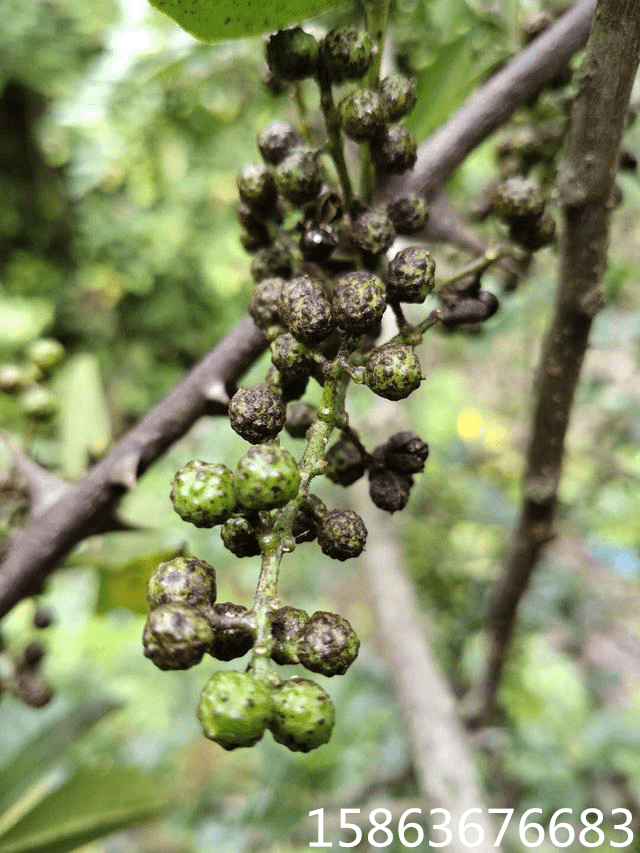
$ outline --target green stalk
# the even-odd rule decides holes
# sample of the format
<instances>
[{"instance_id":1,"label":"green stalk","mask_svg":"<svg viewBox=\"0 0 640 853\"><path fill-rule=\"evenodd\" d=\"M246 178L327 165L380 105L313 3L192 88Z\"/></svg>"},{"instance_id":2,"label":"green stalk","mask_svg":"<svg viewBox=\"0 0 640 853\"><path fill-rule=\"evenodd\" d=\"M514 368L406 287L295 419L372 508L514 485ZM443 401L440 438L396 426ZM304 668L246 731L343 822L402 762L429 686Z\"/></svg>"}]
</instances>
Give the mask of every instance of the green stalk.
<instances>
[{"instance_id":1,"label":"green stalk","mask_svg":"<svg viewBox=\"0 0 640 853\"><path fill-rule=\"evenodd\" d=\"M332 92L331 84L325 69L320 67L317 80L320 91L320 103L324 118L328 136L329 150L335 165L347 209L351 211L353 207L354 199L353 189L344 156L339 117L335 105Z\"/></svg>"},{"instance_id":2,"label":"green stalk","mask_svg":"<svg viewBox=\"0 0 640 853\"><path fill-rule=\"evenodd\" d=\"M364 4L368 34L375 47L372 63L367 74L366 82L369 88L376 88L379 82L382 57L390 5L390 0L365 0ZM361 190L363 199L368 206L373 201L374 186L374 171L370 143L366 143L361 148L362 171L361 176Z\"/></svg>"}]
</instances>

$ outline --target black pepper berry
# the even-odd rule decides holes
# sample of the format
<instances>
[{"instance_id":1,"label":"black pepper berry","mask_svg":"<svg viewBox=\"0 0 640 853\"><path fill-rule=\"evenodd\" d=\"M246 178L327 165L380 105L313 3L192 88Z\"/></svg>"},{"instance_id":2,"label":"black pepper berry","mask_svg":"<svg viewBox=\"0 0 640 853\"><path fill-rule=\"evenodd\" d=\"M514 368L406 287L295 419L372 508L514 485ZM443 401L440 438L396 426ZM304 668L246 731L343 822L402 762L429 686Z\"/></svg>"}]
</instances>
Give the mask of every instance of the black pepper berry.
<instances>
[{"instance_id":1,"label":"black pepper berry","mask_svg":"<svg viewBox=\"0 0 640 853\"><path fill-rule=\"evenodd\" d=\"M175 511L183 520L191 523L198 527L212 527L225 521L235 511L235 502L232 473L225 465L208 463L201 460L192 460L177 471L172 482L170 497Z\"/></svg>"},{"instance_id":2,"label":"black pepper berry","mask_svg":"<svg viewBox=\"0 0 640 853\"><path fill-rule=\"evenodd\" d=\"M388 298L393 301L419 304L423 302L434 287L435 264L429 252L425 249L418 247L409 247L398 252L389 264L385 281Z\"/></svg>"},{"instance_id":3,"label":"black pepper berry","mask_svg":"<svg viewBox=\"0 0 640 853\"><path fill-rule=\"evenodd\" d=\"M249 306L249 312L255 323L259 328L265 331L271 327L280 323L278 306L281 290L285 280L278 277L264 279L256 283Z\"/></svg>"},{"instance_id":4,"label":"black pepper berry","mask_svg":"<svg viewBox=\"0 0 640 853\"><path fill-rule=\"evenodd\" d=\"M183 605L173 603L157 606L148 615L143 635L144 654L161 670L186 669L200 662L205 651L209 646L213 637L212 629L209 621L203 613Z\"/></svg>"},{"instance_id":5,"label":"black pepper berry","mask_svg":"<svg viewBox=\"0 0 640 853\"><path fill-rule=\"evenodd\" d=\"M274 277L282 277L287 278L292 274L294 260L292 254L291 246L283 241L276 240L270 245L257 251L251 263L251 272L253 279L257 282Z\"/></svg>"},{"instance_id":6,"label":"black pepper berry","mask_svg":"<svg viewBox=\"0 0 640 853\"><path fill-rule=\"evenodd\" d=\"M292 149L302 144L302 137L291 125L284 121L276 120L269 124L267 128L258 135L258 147L265 162L271 165L278 165Z\"/></svg>"},{"instance_id":7,"label":"black pepper berry","mask_svg":"<svg viewBox=\"0 0 640 853\"><path fill-rule=\"evenodd\" d=\"M321 280L310 276L305 275L290 280L283 286L279 304L279 310L281 318L291 333L301 342L310 345L316 344L323 340L330 334L334 327L331 304L327 297Z\"/></svg>"},{"instance_id":8,"label":"black pepper berry","mask_svg":"<svg viewBox=\"0 0 640 853\"><path fill-rule=\"evenodd\" d=\"M386 116L388 121L396 121L407 115L415 105L417 97L417 82L415 78L407 78L399 74L393 74L383 79L379 85L379 92Z\"/></svg>"},{"instance_id":9,"label":"black pepper berry","mask_svg":"<svg viewBox=\"0 0 640 853\"><path fill-rule=\"evenodd\" d=\"M279 665L295 664L299 663L298 648L303 631L309 619L308 613L302 609L286 606L275 611L272 617L271 630L273 642L271 654L271 658Z\"/></svg>"},{"instance_id":10,"label":"black pepper berry","mask_svg":"<svg viewBox=\"0 0 640 853\"><path fill-rule=\"evenodd\" d=\"M274 176L279 193L290 202L295 205L303 205L312 201L317 197L322 185L322 174L317 152L307 148L296 148L291 151L278 165L275 169Z\"/></svg>"},{"instance_id":11,"label":"black pepper berry","mask_svg":"<svg viewBox=\"0 0 640 853\"><path fill-rule=\"evenodd\" d=\"M292 534L297 544L312 541L317 538L319 526L327 511L325 504L317 496L309 494L304 497L294 516L292 524Z\"/></svg>"},{"instance_id":12,"label":"black pepper berry","mask_svg":"<svg viewBox=\"0 0 640 853\"><path fill-rule=\"evenodd\" d=\"M285 429L290 436L294 438L304 438L309 428L314 421L317 414L317 409L313 406L304 402L294 402L288 405L285 422Z\"/></svg>"},{"instance_id":13,"label":"black pepper berry","mask_svg":"<svg viewBox=\"0 0 640 853\"><path fill-rule=\"evenodd\" d=\"M308 620L303 629L298 651L299 660L308 670L330 677L344 674L356 658L360 647L360 642L349 622L338 614L317 610Z\"/></svg>"},{"instance_id":14,"label":"black pepper berry","mask_svg":"<svg viewBox=\"0 0 640 853\"><path fill-rule=\"evenodd\" d=\"M318 534L318 542L324 554L340 561L359 556L364 549L366 543L367 531L363 521L358 514L350 510L332 510L322 518Z\"/></svg>"},{"instance_id":15,"label":"black pepper berry","mask_svg":"<svg viewBox=\"0 0 640 853\"><path fill-rule=\"evenodd\" d=\"M544 198L541 190L537 183L532 179L520 176L514 176L501 183L496 189L494 196L494 208L497 214L508 222L519 219L540 216L544 209Z\"/></svg>"},{"instance_id":16,"label":"black pepper berry","mask_svg":"<svg viewBox=\"0 0 640 853\"><path fill-rule=\"evenodd\" d=\"M305 377L312 372L314 365L314 359L308 347L295 338L289 331L277 336L270 344L272 363L283 375L290 379Z\"/></svg>"},{"instance_id":17,"label":"black pepper berry","mask_svg":"<svg viewBox=\"0 0 640 853\"><path fill-rule=\"evenodd\" d=\"M422 379L420 363L413 347L406 344L394 343L389 343L374 350L365 366L364 383L377 395L390 400L399 400L408 396L419 387Z\"/></svg>"},{"instance_id":18,"label":"black pepper berry","mask_svg":"<svg viewBox=\"0 0 640 853\"><path fill-rule=\"evenodd\" d=\"M272 365L267 372L266 382L270 389L281 396L285 404L301 398L305 392L308 382L309 376L305 375L290 377L281 373L276 367Z\"/></svg>"},{"instance_id":19,"label":"black pepper berry","mask_svg":"<svg viewBox=\"0 0 640 853\"><path fill-rule=\"evenodd\" d=\"M314 74L316 69L318 57L318 44L313 36L305 32L299 27L278 31L269 38L266 47L266 60L271 73L282 80L293 81L301 80Z\"/></svg>"},{"instance_id":20,"label":"black pepper berry","mask_svg":"<svg viewBox=\"0 0 640 853\"><path fill-rule=\"evenodd\" d=\"M401 235L411 235L421 230L426 224L428 217L428 208L425 200L414 194L398 198L391 202L387 206L387 211L392 221L397 233Z\"/></svg>"},{"instance_id":21,"label":"black pepper berry","mask_svg":"<svg viewBox=\"0 0 640 853\"><path fill-rule=\"evenodd\" d=\"M224 545L231 553L240 558L258 556L261 552L259 542L253 527L247 519L243 517L235 517L229 519L222 525L220 533Z\"/></svg>"},{"instance_id":22,"label":"black pepper berry","mask_svg":"<svg viewBox=\"0 0 640 853\"><path fill-rule=\"evenodd\" d=\"M241 200L253 210L262 213L269 210L276 198L276 186L271 172L262 164L253 164L245 167L240 173L237 180L237 185Z\"/></svg>"},{"instance_id":23,"label":"black pepper berry","mask_svg":"<svg viewBox=\"0 0 640 853\"><path fill-rule=\"evenodd\" d=\"M373 139L381 129L385 121L385 110L380 96L374 89L365 89L350 94L339 103L338 110L342 127L346 135L355 141L362 142Z\"/></svg>"},{"instance_id":24,"label":"black pepper berry","mask_svg":"<svg viewBox=\"0 0 640 853\"><path fill-rule=\"evenodd\" d=\"M384 208L375 208L366 211L356 218L351 227L349 235L357 248L368 254L380 254L386 252L394 242L396 234L392 222Z\"/></svg>"},{"instance_id":25,"label":"black pepper berry","mask_svg":"<svg viewBox=\"0 0 640 853\"><path fill-rule=\"evenodd\" d=\"M429 454L429 446L415 433L411 431L401 431L391 436L383 447L384 463L387 468L400 474L413 474L422 472Z\"/></svg>"},{"instance_id":26,"label":"black pepper berry","mask_svg":"<svg viewBox=\"0 0 640 853\"><path fill-rule=\"evenodd\" d=\"M379 508L391 513L404 509L408 501L413 480L410 476L397 473L387 469L376 469L370 473L369 484L369 492L372 502Z\"/></svg>"},{"instance_id":27,"label":"black pepper berry","mask_svg":"<svg viewBox=\"0 0 640 853\"><path fill-rule=\"evenodd\" d=\"M400 174L414 167L417 158L417 145L415 137L408 129L400 125L391 125L381 134L372 147L372 156L377 167L383 172L389 174Z\"/></svg>"},{"instance_id":28,"label":"black pepper berry","mask_svg":"<svg viewBox=\"0 0 640 853\"><path fill-rule=\"evenodd\" d=\"M348 80L360 79L368 69L372 58L373 48L368 34L353 27L339 27L330 31L325 37L320 46L322 61L332 82L339 83Z\"/></svg>"},{"instance_id":29,"label":"black pepper berry","mask_svg":"<svg viewBox=\"0 0 640 853\"><path fill-rule=\"evenodd\" d=\"M555 221L546 209L541 215L514 219L510 224L510 239L529 251L535 251L553 242L556 231Z\"/></svg>"},{"instance_id":30,"label":"black pepper berry","mask_svg":"<svg viewBox=\"0 0 640 853\"><path fill-rule=\"evenodd\" d=\"M356 335L375 331L379 326L386 307L386 296L384 283L376 276L366 272L350 272L341 276L334 281L333 296L333 314L336 324L348 333Z\"/></svg>"},{"instance_id":31,"label":"black pepper berry","mask_svg":"<svg viewBox=\"0 0 640 853\"><path fill-rule=\"evenodd\" d=\"M214 604L210 618L213 631L213 639L208 649L208 653L217 660L227 661L244 656L254 645L254 633L242 621L247 613L246 608L241 605L228 602Z\"/></svg>"},{"instance_id":32,"label":"black pepper berry","mask_svg":"<svg viewBox=\"0 0 640 853\"><path fill-rule=\"evenodd\" d=\"M309 680L298 677L293 677L274 689L272 694L273 702L273 715L268 725L275 741L284 745L292 751L305 753L321 746L329 741L335 721L335 709L329 696L320 686Z\"/></svg>"},{"instance_id":33,"label":"black pepper berry","mask_svg":"<svg viewBox=\"0 0 640 853\"><path fill-rule=\"evenodd\" d=\"M325 225L312 225L304 230L300 239L300 249L305 260L315 263L322 263L328 259L338 245L338 237L334 229Z\"/></svg>"},{"instance_id":34,"label":"black pepper berry","mask_svg":"<svg viewBox=\"0 0 640 853\"><path fill-rule=\"evenodd\" d=\"M491 317L498 310L499 302L495 295L487 291L480 290L475 297L462 298L451 307L443 312L442 326L449 329L462 325L480 323Z\"/></svg>"},{"instance_id":35,"label":"black pepper berry","mask_svg":"<svg viewBox=\"0 0 640 853\"><path fill-rule=\"evenodd\" d=\"M274 438L283 429L286 413L286 407L281 397L270 390L266 383L261 383L250 389L240 388L231 398L228 411L230 424L233 430L247 441L253 444L259 444Z\"/></svg>"},{"instance_id":36,"label":"black pepper berry","mask_svg":"<svg viewBox=\"0 0 640 853\"><path fill-rule=\"evenodd\" d=\"M329 448L325 456L326 463L325 474L331 481L339 485L346 487L354 483L366 472L367 460L360 447L349 437L342 437Z\"/></svg>"},{"instance_id":37,"label":"black pepper berry","mask_svg":"<svg viewBox=\"0 0 640 853\"><path fill-rule=\"evenodd\" d=\"M181 556L159 564L152 572L147 583L147 601L152 609L161 605L174 603L190 607L201 607L214 604L216 597L216 573L214 567L204 561L194 557Z\"/></svg>"}]
</instances>

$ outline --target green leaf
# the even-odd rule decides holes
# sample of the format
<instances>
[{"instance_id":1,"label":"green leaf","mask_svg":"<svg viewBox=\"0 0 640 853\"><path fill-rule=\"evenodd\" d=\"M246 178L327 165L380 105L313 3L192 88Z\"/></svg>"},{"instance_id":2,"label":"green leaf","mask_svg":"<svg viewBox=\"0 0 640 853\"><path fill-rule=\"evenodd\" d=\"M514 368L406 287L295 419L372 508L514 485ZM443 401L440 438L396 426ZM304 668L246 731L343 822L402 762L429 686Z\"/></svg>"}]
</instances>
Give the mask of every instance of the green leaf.
<instances>
[{"instance_id":1,"label":"green leaf","mask_svg":"<svg viewBox=\"0 0 640 853\"><path fill-rule=\"evenodd\" d=\"M314 16L340 4L340 0L258 0L191 0L150 0L152 5L171 18L185 30L196 38L211 42L250 36L279 29Z\"/></svg>"},{"instance_id":2,"label":"green leaf","mask_svg":"<svg viewBox=\"0 0 640 853\"><path fill-rule=\"evenodd\" d=\"M133 768L117 766L104 769L83 769L39 803L0 837L0 853L65 853L107 834L156 815L169 805L169 797L165 791L166 785L160 778Z\"/></svg>"},{"instance_id":3,"label":"green leaf","mask_svg":"<svg viewBox=\"0 0 640 853\"><path fill-rule=\"evenodd\" d=\"M146 599L146 589L149 576L159 563L171 560L182 552L176 549L151 552L135 558L115 569L107 569L100 572L100 585L96 609L96 613L104 613L116 607L121 607L136 613L146 615L150 609Z\"/></svg>"},{"instance_id":4,"label":"green leaf","mask_svg":"<svg viewBox=\"0 0 640 853\"><path fill-rule=\"evenodd\" d=\"M62 444L62 466L64 475L70 478L78 477L92 459L104 452L111 440L111 424L97 359L93 354L81 353L69 359L63 374L61 394L62 406L61 438Z\"/></svg>"},{"instance_id":5,"label":"green leaf","mask_svg":"<svg viewBox=\"0 0 640 853\"><path fill-rule=\"evenodd\" d=\"M24 346L43 332L47 325L51 322L54 312L53 304L44 300L36 299L24 299L20 297L14 297L0 296L0 314L1 344L2 348L18 348Z\"/></svg>"},{"instance_id":6,"label":"green leaf","mask_svg":"<svg viewBox=\"0 0 640 853\"><path fill-rule=\"evenodd\" d=\"M59 759L68 747L78 739L107 714L121 707L121 702L106 697L87 701L81 706L72 710L46 727L27 743L18 752L0 771L0 814L8 804L15 801L21 794Z\"/></svg>"}]
</instances>

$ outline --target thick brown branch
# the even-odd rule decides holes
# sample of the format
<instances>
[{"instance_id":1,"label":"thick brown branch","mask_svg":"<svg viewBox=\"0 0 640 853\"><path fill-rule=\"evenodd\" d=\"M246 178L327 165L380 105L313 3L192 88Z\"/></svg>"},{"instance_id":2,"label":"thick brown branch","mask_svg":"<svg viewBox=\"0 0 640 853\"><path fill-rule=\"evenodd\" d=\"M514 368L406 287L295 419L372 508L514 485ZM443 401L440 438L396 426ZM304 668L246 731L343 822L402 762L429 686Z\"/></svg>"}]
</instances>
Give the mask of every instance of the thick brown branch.
<instances>
[{"instance_id":1,"label":"thick brown branch","mask_svg":"<svg viewBox=\"0 0 640 853\"><path fill-rule=\"evenodd\" d=\"M491 712L513 632L517 610L545 543L552 535L565 438L576 387L594 315L602 304L602 277L606 259L612 192L631 91L640 56L640 3L636 0L600 0L579 80L564 160L560 171L559 186L564 218L564 230L561 248L561 264L554 316L545 343L537 376L534 409L528 449L521 514L501 580L497 584L489 610L490 650L479 720Z\"/></svg>"},{"instance_id":2,"label":"thick brown branch","mask_svg":"<svg viewBox=\"0 0 640 853\"><path fill-rule=\"evenodd\" d=\"M227 391L267 346L265 339L249 318L245 318L202 361L198 363L174 390L121 439L110 453L90 469L83 479L66 490L55 503L47 508L13 538L9 552L0 569L0 617L7 613L20 599L39 590L46 578L61 558L84 537L102 529L104 520L127 489L133 487L138 476L174 442L182 436L199 417L206 414L220 414L226 411Z\"/></svg>"}]
</instances>

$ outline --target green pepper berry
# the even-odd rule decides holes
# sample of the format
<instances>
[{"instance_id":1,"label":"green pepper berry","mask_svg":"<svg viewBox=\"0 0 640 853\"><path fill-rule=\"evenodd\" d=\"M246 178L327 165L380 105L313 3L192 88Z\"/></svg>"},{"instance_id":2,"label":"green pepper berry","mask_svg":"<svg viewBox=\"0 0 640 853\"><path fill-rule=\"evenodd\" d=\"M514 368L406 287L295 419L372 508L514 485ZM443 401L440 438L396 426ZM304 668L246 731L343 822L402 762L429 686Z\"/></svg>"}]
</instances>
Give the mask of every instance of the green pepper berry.
<instances>
[{"instance_id":1,"label":"green pepper berry","mask_svg":"<svg viewBox=\"0 0 640 853\"><path fill-rule=\"evenodd\" d=\"M377 468L370 473L369 484L369 491L370 497L375 506L390 513L402 510L408 502L413 481L412 476L400 474L384 468Z\"/></svg>"},{"instance_id":2,"label":"green pepper berry","mask_svg":"<svg viewBox=\"0 0 640 853\"><path fill-rule=\"evenodd\" d=\"M290 436L294 438L305 438L307 431L314 421L317 414L317 409L313 406L304 402L293 402L287 407L287 411L285 423L285 429Z\"/></svg>"},{"instance_id":3,"label":"green pepper berry","mask_svg":"<svg viewBox=\"0 0 640 853\"><path fill-rule=\"evenodd\" d=\"M333 314L337 325L348 333L356 335L376 331L379 326L386 307L386 296L384 284L376 275L362 271L345 273L335 280L333 291Z\"/></svg>"},{"instance_id":4,"label":"green pepper berry","mask_svg":"<svg viewBox=\"0 0 640 853\"><path fill-rule=\"evenodd\" d=\"M276 120L269 124L267 128L258 135L258 147L265 162L271 165L278 165L292 149L302 144L302 137L291 125L284 121Z\"/></svg>"},{"instance_id":5,"label":"green pepper berry","mask_svg":"<svg viewBox=\"0 0 640 853\"><path fill-rule=\"evenodd\" d=\"M151 608L170 603L176 603L191 607L199 607L213 604L216 599L216 571L210 564L194 557L178 557L159 564L150 575L147 585L147 600Z\"/></svg>"},{"instance_id":6,"label":"green pepper berry","mask_svg":"<svg viewBox=\"0 0 640 853\"><path fill-rule=\"evenodd\" d=\"M422 303L434 287L435 264L429 252L425 249L418 247L409 247L398 252L390 262L385 279L388 298L392 301L411 303Z\"/></svg>"},{"instance_id":7,"label":"green pepper berry","mask_svg":"<svg viewBox=\"0 0 640 853\"><path fill-rule=\"evenodd\" d=\"M222 526L220 533L224 546L236 556L240 558L257 556L261 553L259 542L253 527L247 519L243 517L236 517L228 519Z\"/></svg>"},{"instance_id":8,"label":"green pepper berry","mask_svg":"<svg viewBox=\"0 0 640 853\"><path fill-rule=\"evenodd\" d=\"M228 411L230 424L233 430L247 441L253 444L259 444L274 438L283 429L286 413L286 407L280 396L271 391L265 383L261 383L249 389L241 388L231 398Z\"/></svg>"},{"instance_id":9,"label":"green pepper berry","mask_svg":"<svg viewBox=\"0 0 640 853\"><path fill-rule=\"evenodd\" d=\"M61 342L53 338L40 338L32 343L28 351L28 357L36 366L46 373L59 365L65 359L65 349Z\"/></svg>"},{"instance_id":10,"label":"green pepper berry","mask_svg":"<svg viewBox=\"0 0 640 853\"><path fill-rule=\"evenodd\" d=\"M393 74L383 79L379 85L379 93L388 121L396 121L407 115L415 105L417 97L417 82L415 78L407 78L399 74Z\"/></svg>"},{"instance_id":11,"label":"green pepper berry","mask_svg":"<svg viewBox=\"0 0 640 853\"><path fill-rule=\"evenodd\" d=\"M543 213L545 201L542 192L538 184L532 179L520 176L514 176L501 183L496 189L494 196L494 209L499 216L509 222L520 219L526 219L530 217L538 217Z\"/></svg>"},{"instance_id":12,"label":"green pepper berry","mask_svg":"<svg viewBox=\"0 0 640 853\"><path fill-rule=\"evenodd\" d=\"M294 261L290 245L283 241L277 240L270 245L257 251L251 263L251 275L256 282L275 277L288 278L292 273Z\"/></svg>"},{"instance_id":13,"label":"green pepper berry","mask_svg":"<svg viewBox=\"0 0 640 853\"><path fill-rule=\"evenodd\" d=\"M372 156L376 165L383 173L392 174L400 174L414 167L417 158L417 145L415 137L408 129L400 125L391 125L383 132L372 147Z\"/></svg>"},{"instance_id":14,"label":"green pepper berry","mask_svg":"<svg viewBox=\"0 0 640 853\"><path fill-rule=\"evenodd\" d=\"M288 606L276 610L273 614L271 623L272 645L271 658L279 665L295 664L299 663L298 652L298 647L302 633L309 619L307 611Z\"/></svg>"},{"instance_id":15,"label":"green pepper berry","mask_svg":"<svg viewBox=\"0 0 640 853\"><path fill-rule=\"evenodd\" d=\"M394 225L396 232L401 235L410 235L419 231L425 226L428 218L428 208L425 200L417 195L413 194L408 194L410 195L398 198L391 202L387 206L387 212Z\"/></svg>"},{"instance_id":16,"label":"green pepper berry","mask_svg":"<svg viewBox=\"0 0 640 853\"><path fill-rule=\"evenodd\" d=\"M318 57L318 44L313 36L305 32L299 27L279 31L272 35L266 45L266 58L268 66L273 75L283 80L292 81L301 80L314 74L316 69Z\"/></svg>"},{"instance_id":17,"label":"green pepper berry","mask_svg":"<svg viewBox=\"0 0 640 853\"><path fill-rule=\"evenodd\" d=\"M237 180L238 191L243 202L253 210L263 213L269 210L276 198L276 186L271 172L262 164L252 164L245 167L240 173Z\"/></svg>"},{"instance_id":18,"label":"green pepper berry","mask_svg":"<svg viewBox=\"0 0 640 853\"><path fill-rule=\"evenodd\" d=\"M373 139L379 132L385 121L385 110L380 96L374 89L365 89L350 94L339 103L338 110L342 127L346 135L355 141L362 142Z\"/></svg>"},{"instance_id":19,"label":"green pepper berry","mask_svg":"<svg viewBox=\"0 0 640 853\"><path fill-rule=\"evenodd\" d=\"M366 472L367 460L359 446L349 437L342 437L329 448L325 456L326 463L325 474L332 482L346 487L354 483Z\"/></svg>"},{"instance_id":20,"label":"green pepper berry","mask_svg":"<svg viewBox=\"0 0 640 853\"><path fill-rule=\"evenodd\" d=\"M363 213L355 219L348 233L356 247L367 254L381 254L387 251L394 242L396 235L393 224L386 211L381 208L374 208Z\"/></svg>"},{"instance_id":21,"label":"green pepper berry","mask_svg":"<svg viewBox=\"0 0 640 853\"><path fill-rule=\"evenodd\" d=\"M207 651L213 657L219 660L226 661L242 657L254 646L254 632L242 621L248 611L241 605L227 602L214 605L210 617L213 633L213 639Z\"/></svg>"},{"instance_id":22,"label":"green pepper berry","mask_svg":"<svg viewBox=\"0 0 640 853\"><path fill-rule=\"evenodd\" d=\"M283 375L290 379L294 378L307 377L312 371L315 363L310 350L290 333L286 332L277 336L270 345L272 363Z\"/></svg>"},{"instance_id":23,"label":"green pepper berry","mask_svg":"<svg viewBox=\"0 0 640 853\"><path fill-rule=\"evenodd\" d=\"M235 499L233 485L233 474L225 465L209 463L199 460L192 460L176 472L172 484L170 495L174 510L183 520L191 523L198 527L212 527L225 521L235 511Z\"/></svg>"},{"instance_id":24,"label":"green pepper berry","mask_svg":"<svg viewBox=\"0 0 640 853\"><path fill-rule=\"evenodd\" d=\"M308 752L329 742L335 721L335 709L330 697L320 686L309 680L294 676L273 691L273 703L274 711L269 726L275 741L284 745L293 751Z\"/></svg>"},{"instance_id":25,"label":"green pepper berry","mask_svg":"<svg viewBox=\"0 0 640 853\"><path fill-rule=\"evenodd\" d=\"M330 31L323 40L320 47L321 56L326 70L332 82L339 83L348 80L360 79L367 71L371 62L373 51L372 43L367 33L352 27L339 27Z\"/></svg>"},{"instance_id":26,"label":"green pepper berry","mask_svg":"<svg viewBox=\"0 0 640 853\"><path fill-rule=\"evenodd\" d=\"M14 394L22 390L28 383L25 379L25 373L22 368L15 364L5 363L0 366L0 391L7 394Z\"/></svg>"},{"instance_id":27,"label":"green pepper berry","mask_svg":"<svg viewBox=\"0 0 640 853\"><path fill-rule=\"evenodd\" d=\"M307 345L314 345L325 339L333 331L334 325L331 304L325 293L324 287L321 280L312 276L304 275L290 280L283 285L279 303L279 312L282 320L296 339Z\"/></svg>"},{"instance_id":28,"label":"green pepper berry","mask_svg":"<svg viewBox=\"0 0 640 853\"><path fill-rule=\"evenodd\" d=\"M216 672L204 686L197 711L197 715L206 737L217 743L227 750L252 746L260 740L273 714L273 705L271 688L248 673L230 672Z\"/></svg>"},{"instance_id":29,"label":"green pepper berry","mask_svg":"<svg viewBox=\"0 0 640 853\"><path fill-rule=\"evenodd\" d=\"M340 561L359 556L366 546L367 530L362 520L358 514L350 510L331 510L321 520L318 535L318 542L324 554Z\"/></svg>"},{"instance_id":30,"label":"green pepper berry","mask_svg":"<svg viewBox=\"0 0 640 853\"><path fill-rule=\"evenodd\" d=\"M315 150L302 147L293 149L278 165L275 169L274 176L279 193L292 204L298 206L306 204L314 200L320 192L322 181L322 172L318 158L318 154Z\"/></svg>"},{"instance_id":31,"label":"green pepper berry","mask_svg":"<svg viewBox=\"0 0 640 853\"><path fill-rule=\"evenodd\" d=\"M377 395L390 400L399 400L408 396L419 387L422 379L421 366L413 347L406 344L396 343L389 343L374 350L365 366L364 383Z\"/></svg>"},{"instance_id":32,"label":"green pepper berry","mask_svg":"<svg viewBox=\"0 0 640 853\"><path fill-rule=\"evenodd\" d=\"M239 504L246 509L267 510L282 506L295 497L298 492L300 477L296 461L288 451L279 446L261 444L251 448L248 453L238 464L234 477L235 492Z\"/></svg>"},{"instance_id":33,"label":"green pepper berry","mask_svg":"<svg viewBox=\"0 0 640 853\"><path fill-rule=\"evenodd\" d=\"M344 674L356 658L360 647L360 642L349 622L338 614L321 611L317 611L309 619L303 629L298 651L300 661L308 670L330 677Z\"/></svg>"},{"instance_id":34,"label":"green pepper berry","mask_svg":"<svg viewBox=\"0 0 640 853\"><path fill-rule=\"evenodd\" d=\"M45 421L49 420L57 413L59 404L57 396L45 386L35 384L31 384L22 394L20 400L21 406L25 416L35 421Z\"/></svg>"},{"instance_id":35,"label":"green pepper berry","mask_svg":"<svg viewBox=\"0 0 640 853\"><path fill-rule=\"evenodd\" d=\"M203 613L185 605L172 603L159 606L151 610L147 618L143 635L144 654L161 670L186 669L200 662L205 651L209 646L213 637L213 632L209 621Z\"/></svg>"},{"instance_id":36,"label":"green pepper berry","mask_svg":"<svg viewBox=\"0 0 640 853\"><path fill-rule=\"evenodd\" d=\"M249 306L249 312L256 325L265 332L271 327L280 323L278 306L281 290L284 283L284 279L277 277L264 279L256 283Z\"/></svg>"}]
</instances>

